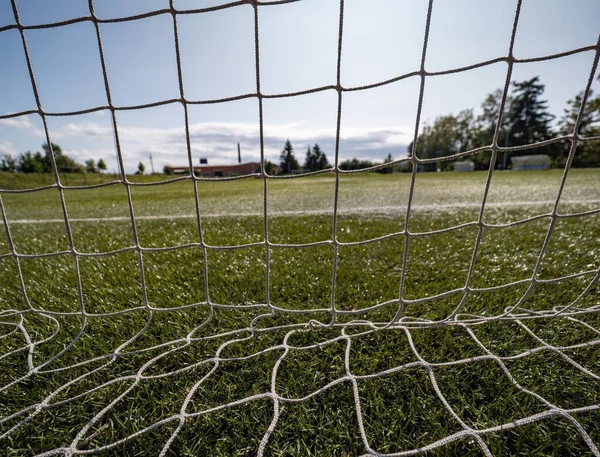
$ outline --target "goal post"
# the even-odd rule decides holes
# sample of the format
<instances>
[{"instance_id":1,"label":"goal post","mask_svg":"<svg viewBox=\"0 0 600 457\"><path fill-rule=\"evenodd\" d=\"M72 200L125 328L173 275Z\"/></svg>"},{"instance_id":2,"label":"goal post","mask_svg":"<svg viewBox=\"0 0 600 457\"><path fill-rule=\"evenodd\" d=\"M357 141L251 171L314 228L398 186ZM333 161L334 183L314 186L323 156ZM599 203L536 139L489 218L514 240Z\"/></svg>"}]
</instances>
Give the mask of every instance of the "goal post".
<instances>
[{"instance_id":1,"label":"goal post","mask_svg":"<svg viewBox=\"0 0 600 457\"><path fill-rule=\"evenodd\" d=\"M11 0L13 19L0 27L0 35L16 33L26 64L36 108L14 113L0 113L0 128L28 116L39 116L52 183L40 183L35 174L0 172L0 348L0 444L10 452L44 456L124 453L132 455L348 455L399 456L436 452L447 455L500 455L504 453L552 452L600 455L600 380L599 222L598 170L574 170L571 165L582 145L598 144L600 137L581 135L581 125L598 70L600 42L552 55L523 59L513 53L523 1L517 2L507 54L485 62L437 72L428 72L426 63L434 0L428 1L419 69L366 86L344 87L342 73L345 1L339 1L335 79L326 85L292 93L264 93L261 85L260 20L263 8L286 8L296 0L238 1L194 9L180 9L173 0L165 8L108 20L97 15L91 0L85 14L67 20L28 25L19 18L20 3ZM178 28L181 18L248 8L253 13L255 86L251 92L220 99L187 99ZM571 132L537 142L510 146L504 142L505 118L514 66L559 59L585 52L594 55ZM444 156L428 156L420 134L428 79L471 71L498 63L507 65L491 142ZM171 18L177 81L177 97L133 106L115 105L103 44L103 26L111 24L131 25L158 16ZM370 91L409 78L418 80L418 101L409 156L356 169L343 168L342 106L349 93ZM107 104L73 112L48 112L42 105L43 96L28 46L29 32L58 29L80 23L93 26ZM270 174L264 106L271 98L284 101L328 91L336 96L335 136L329 156L332 166L301 174ZM198 170L189 110L196 105L229 105L245 98L257 101L259 167L248 174L211 177ZM118 119L122 113L169 105L183 107L186 172L171 176L133 177L127 173L127 130ZM84 116L108 112L119 174L113 179L68 184L63 178L50 121L59 116ZM499 171L504 153L536 154L541 146L569 144L563 171ZM434 165L455 162L474 170L472 158L484 153L490 156L488 170L469 173L420 173ZM496 200L495 183L520 197ZM389 196L406 191L400 205ZM300 193L306 206L291 208ZM572 179L581 191L569 192ZM475 187L479 195L463 195Z\"/></svg>"}]
</instances>

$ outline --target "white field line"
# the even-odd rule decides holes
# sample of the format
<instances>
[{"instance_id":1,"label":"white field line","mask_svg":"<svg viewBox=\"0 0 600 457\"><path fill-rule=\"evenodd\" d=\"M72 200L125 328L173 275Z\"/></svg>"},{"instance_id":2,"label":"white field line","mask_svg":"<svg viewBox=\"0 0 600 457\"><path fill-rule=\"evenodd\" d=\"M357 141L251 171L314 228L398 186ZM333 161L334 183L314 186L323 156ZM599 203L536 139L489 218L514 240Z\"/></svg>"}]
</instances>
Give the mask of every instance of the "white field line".
<instances>
[{"instance_id":1,"label":"white field line","mask_svg":"<svg viewBox=\"0 0 600 457\"><path fill-rule=\"evenodd\" d=\"M360 207L343 209L338 209L338 214L354 215L359 214L402 214L407 207L405 206ZM471 208L476 209L480 208L480 203L466 203L459 203L418 205L412 205L410 210L436 212L457 209ZM511 201L491 203L486 203L486 208L502 208L553 205L556 200L548 200L544 201ZM271 216L302 215L329 215L333 214L333 209L320 209L316 210L274 211L267 213ZM161 215L135 216L135 220L165 220L188 219L196 218L196 214L177 214L173 215ZM263 216L263 211L251 212L217 213L201 214L201 218L236 217L250 217ZM72 222L108 222L129 221L131 216L118 216L116 217L82 218L68 218ZM52 219L22 219L10 220L9 224L40 224L65 222L60 218ZM561 204L600 204L600 200L561 200Z\"/></svg>"}]
</instances>

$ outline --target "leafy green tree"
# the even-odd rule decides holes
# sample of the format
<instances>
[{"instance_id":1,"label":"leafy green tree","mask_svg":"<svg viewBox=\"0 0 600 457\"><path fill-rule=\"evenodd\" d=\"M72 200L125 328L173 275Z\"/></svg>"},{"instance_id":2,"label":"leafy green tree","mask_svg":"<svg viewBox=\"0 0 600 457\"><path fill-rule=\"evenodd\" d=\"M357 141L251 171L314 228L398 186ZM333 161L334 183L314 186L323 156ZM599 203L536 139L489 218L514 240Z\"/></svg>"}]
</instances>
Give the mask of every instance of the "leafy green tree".
<instances>
[{"instance_id":1,"label":"leafy green tree","mask_svg":"<svg viewBox=\"0 0 600 457\"><path fill-rule=\"evenodd\" d=\"M62 148L58 145L54 143L51 143L51 147L58 172L70 172L79 173L83 172L84 168L82 165L63 153ZM47 143L42 145L45 154L42 160L45 172L52 172L52 165L50 148Z\"/></svg>"},{"instance_id":2,"label":"leafy green tree","mask_svg":"<svg viewBox=\"0 0 600 457\"><path fill-rule=\"evenodd\" d=\"M95 162L93 159L89 159L85 161L85 169L87 173L96 173L96 171L97 171Z\"/></svg>"},{"instance_id":3,"label":"leafy green tree","mask_svg":"<svg viewBox=\"0 0 600 457\"><path fill-rule=\"evenodd\" d=\"M17 158L6 156L0 163L0 170L6 169L6 171L13 170L25 173L46 173L53 172L52 155L54 156L54 161L59 172L66 172L81 173L85 170L82 165L63 153L61 147L53 143L50 148L47 144L43 144L44 155L39 151L32 154L31 151L19 154ZM89 160L85 162L88 168L95 168L93 160Z\"/></svg>"},{"instance_id":4,"label":"leafy green tree","mask_svg":"<svg viewBox=\"0 0 600 457\"><path fill-rule=\"evenodd\" d=\"M498 89L487 95L481 105L481 112L477 117L475 121L476 132L478 146L491 145L493 140L494 133L496 128L500 113L503 91ZM504 115L499 138L500 145L504 144L506 129L508 122L508 117ZM512 102L511 95L507 94L507 99L505 103L505 107L510 106Z\"/></svg>"},{"instance_id":5,"label":"leafy green tree","mask_svg":"<svg viewBox=\"0 0 600 457\"><path fill-rule=\"evenodd\" d=\"M451 114L437 117L434 121L432 125L425 125L422 133L418 136L416 154L421 159L432 159L439 158L473 149L475 140L474 125L474 116L472 110L463 110L455 116ZM420 168L424 171L436 171L438 168L445 169L449 166L449 162L433 162L421 165ZM413 143L411 142L408 147L409 154L413 154Z\"/></svg>"},{"instance_id":6,"label":"leafy green tree","mask_svg":"<svg viewBox=\"0 0 600 457\"><path fill-rule=\"evenodd\" d=\"M487 95L481 105L481 112L475 119L472 129L472 139L474 148L486 146L492 144L500 113L503 91L498 89ZM468 158L473 161L476 170L488 169L491 158L491 150L486 150ZM508 125L509 123L508 116L504 115L502 120L502 124L499 133L498 140L498 144L502 146L506 145L508 140L507 134L509 129ZM512 96L508 93L504 107L510 106Z\"/></svg>"},{"instance_id":7,"label":"leafy green tree","mask_svg":"<svg viewBox=\"0 0 600 457\"><path fill-rule=\"evenodd\" d=\"M394 172L393 167L389 166L391 167L386 167L378 169L377 172L383 174L389 174ZM383 163L389 163L393 161L393 159L391 153L388 153L387 157L383 160Z\"/></svg>"},{"instance_id":8,"label":"leafy green tree","mask_svg":"<svg viewBox=\"0 0 600 457\"><path fill-rule=\"evenodd\" d=\"M265 172L270 175L276 174L275 173L275 166L272 161L267 160L266 162L265 160Z\"/></svg>"},{"instance_id":9,"label":"leafy green tree","mask_svg":"<svg viewBox=\"0 0 600 457\"><path fill-rule=\"evenodd\" d=\"M98 172L103 172L107 170L107 166L104 160L102 158L98 160L97 165L97 169L100 171Z\"/></svg>"},{"instance_id":10,"label":"leafy green tree","mask_svg":"<svg viewBox=\"0 0 600 457\"><path fill-rule=\"evenodd\" d=\"M339 165L340 169L345 170L357 170L372 167L378 164L368 160L360 160L356 158L351 158L353 159L349 159L342 161Z\"/></svg>"},{"instance_id":11,"label":"leafy green tree","mask_svg":"<svg viewBox=\"0 0 600 457\"><path fill-rule=\"evenodd\" d=\"M593 97L593 91L590 91L587 102L582 113L578 130L578 134L583 137L600 136L600 96ZM573 158L572 166L577 167L600 167L600 142L596 141L583 141L578 144L577 149ZM573 133L582 102L584 93L581 92L572 99L568 101L562 117L559 124L559 130L562 135L570 135ZM566 163L570 149L571 143L567 141L557 165L562 166Z\"/></svg>"},{"instance_id":12,"label":"leafy green tree","mask_svg":"<svg viewBox=\"0 0 600 457\"><path fill-rule=\"evenodd\" d=\"M136 173L137 174L143 175L145 171L145 165L140 161L138 165L138 169Z\"/></svg>"},{"instance_id":13,"label":"leafy green tree","mask_svg":"<svg viewBox=\"0 0 600 457\"><path fill-rule=\"evenodd\" d=\"M44 172L44 164L42 158L41 153L32 154L31 151L28 151L19 155L18 160L17 167L17 171L24 173L40 173Z\"/></svg>"},{"instance_id":14,"label":"leafy green tree","mask_svg":"<svg viewBox=\"0 0 600 457\"><path fill-rule=\"evenodd\" d=\"M498 146L518 146L532 144L552 138L553 134L550 124L555 117L548 111L547 101L542 99L545 87L537 76L532 79L520 82L512 82L511 91L507 96L504 114L498 137ZM500 113L501 103L503 92L499 89L487 95L481 106L482 112L477 118L473 127L473 135L474 147L491 145ZM551 155L556 162L560 153L556 145L550 145L533 151L530 149L504 154L498 166L506 167L509 156L543 153ZM491 155L490 150L472 157L477 169L487 168Z\"/></svg>"},{"instance_id":15,"label":"leafy green tree","mask_svg":"<svg viewBox=\"0 0 600 457\"><path fill-rule=\"evenodd\" d=\"M46 142L42 146L44 153L43 161L44 167L44 172L52 172L52 164L50 148ZM56 166L59 171L63 168L64 164L62 158L62 151L61 147L56 144L51 143L52 148L52 152L54 155Z\"/></svg>"},{"instance_id":16,"label":"leafy green tree","mask_svg":"<svg viewBox=\"0 0 600 457\"><path fill-rule=\"evenodd\" d=\"M402 173L411 173L412 171L412 163L410 162L403 162L398 165L398 171Z\"/></svg>"},{"instance_id":17,"label":"leafy green tree","mask_svg":"<svg viewBox=\"0 0 600 457\"><path fill-rule=\"evenodd\" d=\"M163 173L167 175L173 175L174 173L174 172L173 168L167 165L166 164L163 168Z\"/></svg>"},{"instance_id":18,"label":"leafy green tree","mask_svg":"<svg viewBox=\"0 0 600 457\"><path fill-rule=\"evenodd\" d=\"M17 159L10 154L6 154L1 158L0 163L0 171L7 172L15 172L17 169Z\"/></svg>"},{"instance_id":19,"label":"leafy green tree","mask_svg":"<svg viewBox=\"0 0 600 457\"><path fill-rule=\"evenodd\" d=\"M280 155L280 170L282 174L289 174L293 172L291 171L298 170L299 166L294 154L293 148L289 139L287 139L283 149Z\"/></svg>"}]
</instances>

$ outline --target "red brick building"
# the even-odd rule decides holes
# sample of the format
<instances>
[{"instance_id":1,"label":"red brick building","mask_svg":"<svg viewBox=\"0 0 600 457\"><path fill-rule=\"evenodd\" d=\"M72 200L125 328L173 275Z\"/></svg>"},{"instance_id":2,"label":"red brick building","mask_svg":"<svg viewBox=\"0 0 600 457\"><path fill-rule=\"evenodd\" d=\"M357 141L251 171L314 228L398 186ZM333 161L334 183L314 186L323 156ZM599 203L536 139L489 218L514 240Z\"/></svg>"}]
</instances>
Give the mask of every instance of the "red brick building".
<instances>
[{"instance_id":1,"label":"red brick building","mask_svg":"<svg viewBox=\"0 0 600 457\"><path fill-rule=\"evenodd\" d=\"M194 171L197 176L206 177L221 177L245 175L260 172L260 162L249 162L245 163L230 165L211 165L203 164L199 166L194 166ZM184 167L172 167L173 172L177 174L189 173L189 166Z\"/></svg>"}]
</instances>

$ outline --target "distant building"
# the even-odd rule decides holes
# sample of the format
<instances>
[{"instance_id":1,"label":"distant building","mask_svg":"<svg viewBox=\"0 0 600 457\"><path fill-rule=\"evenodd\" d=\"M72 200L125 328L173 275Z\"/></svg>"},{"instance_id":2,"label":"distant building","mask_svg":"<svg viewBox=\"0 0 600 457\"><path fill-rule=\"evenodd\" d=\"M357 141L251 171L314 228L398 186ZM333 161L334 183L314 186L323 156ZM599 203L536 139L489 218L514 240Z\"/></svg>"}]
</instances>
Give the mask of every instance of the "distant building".
<instances>
[{"instance_id":1,"label":"distant building","mask_svg":"<svg viewBox=\"0 0 600 457\"><path fill-rule=\"evenodd\" d=\"M457 172L461 172L474 171L475 165L473 161L467 160L466 161L462 161L454 162L453 165L453 171Z\"/></svg>"},{"instance_id":2,"label":"distant building","mask_svg":"<svg viewBox=\"0 0 600 457\"><path fill-rule=\"evenodd\" d=\"M512 167L513 170L545 170L550 168L551 161L549 155L539 154L537 155L531 155L519 156L511 157Z\"/></svg>"},{"instance_id":3,"label":"distant building","mask_svg":"<svg viewBox=\"0 0 600 457\"><path fill-rule=\"evenodd\" d=\"M260 162L249 162L245 163L230 165L207 165L203 164L199 166L195 166L193 167L195 175L202 177L223 177L245 175L260 172ZM173 172L177 174L189 173L189 166L184 166L182 167L172 167Z\"/></svg>"}]
</instances>

